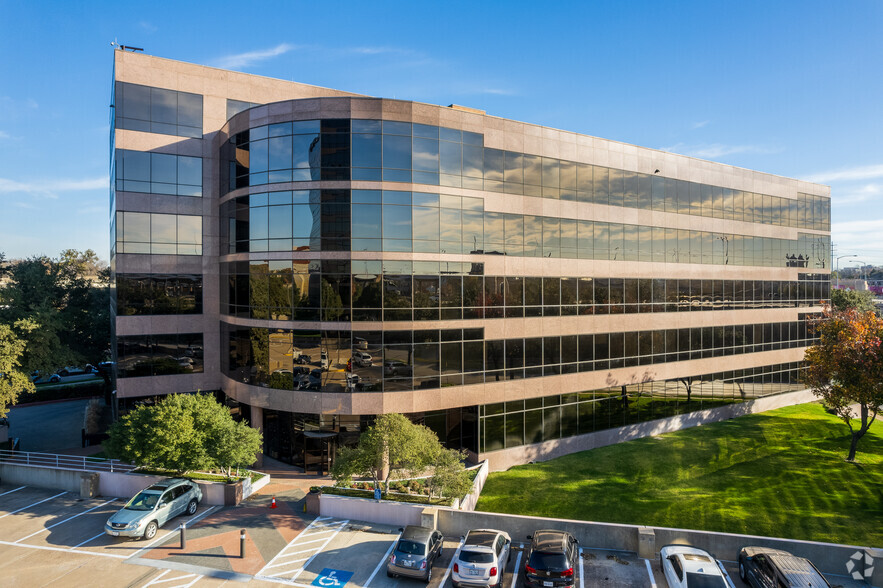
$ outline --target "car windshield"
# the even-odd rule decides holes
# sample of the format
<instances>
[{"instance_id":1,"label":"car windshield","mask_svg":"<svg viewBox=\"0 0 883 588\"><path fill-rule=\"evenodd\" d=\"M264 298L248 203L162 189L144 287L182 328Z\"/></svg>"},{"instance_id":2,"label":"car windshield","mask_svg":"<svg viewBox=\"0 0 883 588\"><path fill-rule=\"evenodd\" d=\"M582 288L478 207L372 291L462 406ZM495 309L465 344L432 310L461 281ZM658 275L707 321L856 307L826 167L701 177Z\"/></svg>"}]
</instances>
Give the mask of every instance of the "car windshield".
<instances>
[{"instance_id":1,"label":"car windshield","mask_svg":"<svg viewBox=\"0 0 883 588\"><path fill-rule=\"evenodd\" d=\"M686 584L687 588L729 588L727 584L721 576L718 576L706 574L700 574L688 572L686 575Z\"/></svg>"},{"instance_id":2,"label":"car windshield","mask_svg":"<svg viewBox=\"0 0 883 588\"><path fill-rule=\"evenodd\" d=\"M572 567L568 565L567 560L564 554L543 552L533 552L528 563L529 566L535 569L547 571L562 571Z\"/></svg>"},{"instance_id":3,"label":"car windshield","mask_svg":"<svg viewBox=\"0 0 883 588\"><path fill-rule=\"evenodd\" d=\"M160 496L160 493L142 491L129 501L124 508L128 510L143 511L153 510Z\"/></svg>"},{"instance_id":4,"label":"car windshield","mask_svg":"<svg viewBox=\"0 0 883 588\"><path fill-rule=\"evenodd\" d=\"M476 551L471 551L461 550L459 557L459 561L470 563L493 563L494 559L492 554L488 552Z\"/></svg>"},{"instance_id":5,"label":"car windshield","mask_svg":"<svg viewBox=\"0 0 883 588\"><path fill-rule=\"evenodd\" d=\"M421 543L416 542L407 540L400 540L396 551L407 554L422 555L425 553L425 546Z\"/></svg>"}]
</instances>

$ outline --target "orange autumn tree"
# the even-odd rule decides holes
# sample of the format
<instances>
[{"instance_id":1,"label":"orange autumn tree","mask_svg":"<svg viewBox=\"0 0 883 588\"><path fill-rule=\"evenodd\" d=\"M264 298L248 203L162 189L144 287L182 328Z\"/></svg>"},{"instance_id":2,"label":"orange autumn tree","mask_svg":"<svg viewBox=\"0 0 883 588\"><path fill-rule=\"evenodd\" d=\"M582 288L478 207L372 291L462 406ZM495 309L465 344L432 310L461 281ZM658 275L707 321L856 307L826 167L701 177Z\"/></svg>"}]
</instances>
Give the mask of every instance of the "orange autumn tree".
<instances>
[{"instance_id":1,"label":"orange autumn tree","mask_svg":"<svg viewBox=\"0 0 883 588\"><path fill-rule=\"evenodd\" d=\"M883 406L883 319L876 316L874 312L860 312L856 309L834 310L826 306L822 315L811 321L811 326L820 337L819 342L807 350L805 356L806 368L803 379L834 413L846 423L851 433L851 442L847 461L854 462L858 442L868 430ZM854 426L852 405L858 405L859 427Z\"/></svg>"}]
</instances>

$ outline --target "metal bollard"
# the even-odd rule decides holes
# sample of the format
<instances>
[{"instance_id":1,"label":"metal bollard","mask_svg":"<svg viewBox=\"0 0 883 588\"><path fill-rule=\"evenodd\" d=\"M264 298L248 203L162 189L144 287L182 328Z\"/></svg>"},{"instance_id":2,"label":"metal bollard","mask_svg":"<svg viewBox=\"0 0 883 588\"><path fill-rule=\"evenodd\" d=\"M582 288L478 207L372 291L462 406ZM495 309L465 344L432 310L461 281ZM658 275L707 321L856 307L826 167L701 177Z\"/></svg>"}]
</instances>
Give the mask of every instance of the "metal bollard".
<instances>
[{"instance_id":1,"label":"metal bollard","mask_svg":"<svg viewBox=\"0 0 883 588\"><path fill-rule=\"evenodd\" d=\"M184 550L186 546L186 526L184 522L180 526L180 549Z\"/></svg>"},{"instance_id":2,"label":"metal bollard","mask_svg":"<svg viewBox=\"0 0 883 588\"><path fill-rule=\"evenodd\" d=\"M245 544L246 534L245 529L242 529L240 533L240 558L244 559L245 555Z\"/></svg>"}]
</instances>

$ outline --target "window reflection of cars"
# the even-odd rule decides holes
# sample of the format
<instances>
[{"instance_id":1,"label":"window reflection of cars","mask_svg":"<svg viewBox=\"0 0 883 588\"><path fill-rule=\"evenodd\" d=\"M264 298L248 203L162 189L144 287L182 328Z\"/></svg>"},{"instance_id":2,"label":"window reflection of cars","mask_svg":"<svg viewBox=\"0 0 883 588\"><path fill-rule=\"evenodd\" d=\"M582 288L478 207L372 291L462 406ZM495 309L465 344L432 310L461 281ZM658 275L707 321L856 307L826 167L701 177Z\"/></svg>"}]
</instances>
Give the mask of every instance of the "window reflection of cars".
<instances>
[{"instance_id":1,"label":"window reflection of cars","mask_svg":"<svg viewBox=\"0 0 883 588\"><path fill-rule=\"evenodd\" d=\"M389 360L384 363L384 375L392 377L395 376L411 376L411 366L401 361L395 360Z\"/></svg>"},{"instance_id":2,"label":"window reflection of cars","mask_svg":"<svg viewBox=\"0 0 883 588\"><path fill-rule=\"evenodd\" d=\"M354 351L353 356L353 361L356 366L361 367L371 367L373 364L373 359L371 355L365 352L359 351Z\"/></svg>"}]
</instances>

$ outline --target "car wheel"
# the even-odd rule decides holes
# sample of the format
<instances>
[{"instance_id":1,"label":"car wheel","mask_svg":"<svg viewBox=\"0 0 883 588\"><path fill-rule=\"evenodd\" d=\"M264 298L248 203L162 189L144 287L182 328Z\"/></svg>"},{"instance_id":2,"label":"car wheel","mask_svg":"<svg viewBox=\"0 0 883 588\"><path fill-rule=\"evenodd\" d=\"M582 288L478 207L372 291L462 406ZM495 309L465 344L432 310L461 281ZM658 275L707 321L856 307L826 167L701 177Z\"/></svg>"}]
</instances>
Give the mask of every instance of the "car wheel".
<instances>
[{"instance_id":1,"label":"car wheel","mask_svg":"<svg viewBox=\"0 0 883 588\"><path fill-rule=\"evenodd\" d=\"M386 573L389 578L394 578L397 576L391 572L388 569Z\"/></svg>"},{"instance_id":2,"label":"car wheel","mask_svg":"<svg viewBox=\"0 0 883 588\"><path fill-rule=\"evenodd\" d=\"M747 576L746 571L744 565L744 563L740 561L739 564L739 574L740 578L744 583L748 584Z\"/></svg>"},{"instance_id":3,"label":"car wheel","mask_svg":"<svg viewBox=\"0 0 883 588\"><path fill-rule=\"evenodd\" d=\"M432 578L432 570L431 566L430 566L427 571L427 575L426 576L425 581L428 585L431 582Z\"/></svg>"},{"instance_id":4,"label":"car wheel","mask_svg":"<svg viewBox=\"0 0 883 588\"><path fill-rule=\"evenodd\" d=\"M51 383L56 383L60 381L60 377L56 375L49 377L50 384Z\"/></svg>"},{"instance_id":5,"label":"car wheel","mask_svg":"<svg viewBox=\"0 0 883 588\"><path fill-rule=\"evenodd\" d=\"M188 515L193 515L196 513L198 504L196 499L191 499L191 500L188 504L187 509L186 511Z\"/></svg>"},{"instance_id":6,"label":"car wheel","mask_svg":"<svg viewBox=\"0 0 883 588\"><path fill-rule=\"evenodd\" d=\"M158 529L158 525L154 520L148 523L145 529L143 537L146 541L154 538L156 534Z\"/></svg>"}]
</instances>

